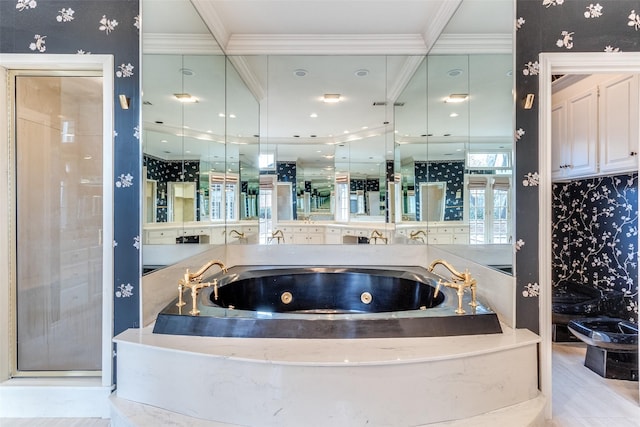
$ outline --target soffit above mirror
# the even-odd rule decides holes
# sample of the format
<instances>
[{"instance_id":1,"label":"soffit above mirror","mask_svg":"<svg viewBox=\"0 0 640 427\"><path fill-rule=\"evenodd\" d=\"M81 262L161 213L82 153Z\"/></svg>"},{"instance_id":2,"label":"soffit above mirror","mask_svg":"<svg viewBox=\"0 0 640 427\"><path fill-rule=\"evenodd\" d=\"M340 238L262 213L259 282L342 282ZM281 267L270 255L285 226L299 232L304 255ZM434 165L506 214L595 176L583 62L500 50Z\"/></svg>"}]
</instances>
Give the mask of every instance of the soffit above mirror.
<instances>
[{"instance_id":1,"label":"soffit above mirror","mask_svg":"<svg viewBox=\"0 0 640 427\"><path fill-rule=\"evenodd\" d=\"M282 0L260 1L198 0L191 0L194 6L227 55L293 54L388 54L421 55L430 51L438 41L444 42L449 49L472 48L500 47L502 53L511 48L513 0L378 0L371 2L356 0L346 0L331 2L324 0ZM455 37L441 38L445 28ZM479 40L478 34L484 35Z\"/></svg>"}]
</instances>

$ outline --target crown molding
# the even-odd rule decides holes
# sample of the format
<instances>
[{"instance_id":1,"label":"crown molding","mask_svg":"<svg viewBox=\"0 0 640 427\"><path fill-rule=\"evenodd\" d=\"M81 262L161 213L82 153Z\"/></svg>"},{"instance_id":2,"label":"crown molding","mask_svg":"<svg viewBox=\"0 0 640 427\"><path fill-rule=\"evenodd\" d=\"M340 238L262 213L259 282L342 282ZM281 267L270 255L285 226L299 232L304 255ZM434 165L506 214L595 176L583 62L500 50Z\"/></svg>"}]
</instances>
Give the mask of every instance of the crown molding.
<instances>
[{"instance_id":1,"label":"crown molding","mask_svg":"<svg viewBox=\"0 0 640 427\"><path fill-rule=\"evenodd\" d=\"M224 24L224 22L215 10L214 2L207 0L191 0L191 2L201 17L206 26L208 27L211 33L219 45L224 49L230 39L230 35Z\"/></svg>"},{"instance_id":2,"label":"crown molding","mask_svg":"<svg viewBox=\"0 0 640 427\"><path fill-rule=\"evenodd\" d=\"M442 3L435 14L430 24L424 32L423 34L423 38L428 51L434 46L441 36L444 29L461 4L463 0L450 0Z\"/></svg>"},{"instance_id":3,"label":"crown molding","mask_svg":"<svg viewBox=\"0 0 640 427\"><path fill-rule=\"evenodd\" d=\"M228 56L229 60L235 68L243 81L259 103L264 99L266 95L264 87L260 83L254 72L247 63L246 59L241 56Z\"/></svg>"},{"instance_id":4,"label":"crown molding","mask_svg":"<svg viewBox=\"0 0 640 427\"><path fill-rule=\"evenodd\" d=\"M424 55L428 52L423 37L418 34L335 34L323 35L291 34L233 34L226 45L225 54L233 55L306 54L361 54L384 55L394 54L411 55Z\"/></svg>"},{"instance_id":5,"label":"crown molding","mask_svg":"<svg viewBox=\"0 0 640 427\"><path fill-rule=\"evenodd\" d=\"M152 33L143 33L142 40L142 52L145 54L214 54L223 55L223 51L219 47L213 36L206 34L186 34Z\"/></svg>"},{"instance_id":6,"label":"crown molding","mask_svg":"<svg viewBox=\"0 0 640 427\"><path fill-rule=\"evenodd\" d=\"M486 54L491 53L496 54L513 53L513 47L514 39L512 34L442 34L429 52L429 54Z\"/></svg>"},{"instance_id":7,"label":"crown molding","mask_svg":"<svg viewBox=\"0 0 640 427\"><path fill-rule=\"evenodd\" d=\"M404 62L401 69L396 78L389 86L387 89L387 99L394 102L399 98L402 92L409 82L424 59L424 56L408 56Z\"/></svg>"}]
</instances>

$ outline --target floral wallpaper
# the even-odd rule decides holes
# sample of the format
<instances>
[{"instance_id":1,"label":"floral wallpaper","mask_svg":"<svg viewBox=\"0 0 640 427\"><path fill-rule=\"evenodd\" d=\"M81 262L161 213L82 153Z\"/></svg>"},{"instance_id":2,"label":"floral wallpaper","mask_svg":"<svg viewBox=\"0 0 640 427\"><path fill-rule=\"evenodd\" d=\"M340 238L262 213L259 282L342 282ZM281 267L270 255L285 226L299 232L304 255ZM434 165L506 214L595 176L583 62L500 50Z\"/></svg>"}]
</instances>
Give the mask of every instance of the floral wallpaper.
<instances>
[{"instance_id":1,"label":"floral wallpaper","mask_svg":"<svg viewBox=\"0 0 640 427\"><path fill-rule=\"evenodd\" d=\"M168 182L178 182L182 181L189 182L195 182L198 189L199 185L200 171L200 163L198 160L174 161L169 161L155 158L147 155L143 155L143 166L147 168L147 178L157 182L157 192L156 196L157 200L156 219L157 222L167 222L168 208ZM200 209L200 198L196 198L196 217L199 221L201 216Z\"/></svg>"},{"instance_id":2,"label":"floral wallpaper","mask_svg":"<svg viewBox=\"0 0 640 427\"><path fill-rule=\"evenodd\" d=\"M114 56L115 69L114 88L114 168L115 182L104 185L114 185L114 234L113 249L114 253L113 314L114 318L113 333L118 334L128 328L139 327L139 295L141 271L140 258L140 212L141 190L140 186L141 164L140 133L140 74L139 70L140 56L139 46L141 25L139 0L0 0L0 53L16 53L37 55L58 54L110 54ZM126 94L132 104L128 110L118 108L117 94Z\"/></svg>"},{"instance_id":3,"label":"floral wallpaper","mask_svg":"<svg viewBox=\"0 0 640 427\"><path fill-rule=\"evenodd\" d=\"M610 317L622 317L637 322L638 318L637 298L638 294L638 173L633 174L610 177L600 177L553 185L553 244L552 248L553 286L559 286L566 282L571 282L604 290L610 289L624 292L626 313L610 313Z\"/></svg>"},{"instance_id":4,"label":"floral wallpaper","mask_svg":"<svg viewBox=\"0 0 640 427\"><path fill-rule=\"evenodd\" d=\"M432 161L430 162L415 162L414 166L415 178L416 202L416 219L420 221L421 204L420 191L420 183L443 181L447 182L446 193L446 204L445 208L444 221L459 221L463 220L463 195L464 173L464 161L450 162L444 162Z\"/></svg>"},{"instance_id":5,"label":"floral wallpaper","mask_svg":"<svg viewBox=\"0 0 640 427\"><path fill-rule=\"evenodd\" d=\"M516 99L521 100L529 93L538 93L539 60L539 52L606 52L610 53L640 51L640 0L603 0L599 1L567 0L516 0L515 27L515 55ZM539 286L551 286L551 284L541 284L538 275L538 227L530 226L538 223L538 187L540 182L538 163L538 106L537 101L532 109L526 110L519 101L516 105L516 122L514 132L516 152L516 206L516 227L515 234L517 297L516 327L527 328L535 332L539 332Z\"/></svg>"}]
</instances>

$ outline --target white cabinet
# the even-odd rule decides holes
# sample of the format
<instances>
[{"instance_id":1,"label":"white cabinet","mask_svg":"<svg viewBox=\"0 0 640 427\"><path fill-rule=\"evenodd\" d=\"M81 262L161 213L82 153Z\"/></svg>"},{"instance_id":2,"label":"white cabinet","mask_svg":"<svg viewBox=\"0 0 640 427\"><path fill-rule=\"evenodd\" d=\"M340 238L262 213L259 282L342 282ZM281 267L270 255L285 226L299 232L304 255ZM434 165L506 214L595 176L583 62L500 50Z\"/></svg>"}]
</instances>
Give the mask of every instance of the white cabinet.
<instances>
[{"instance_id":1,"label":"white cabinet","mask_svg":"<svg viewBox=\"0 0 640 427\"><path fill-rule=\"evenodd\" d=\"M328 226L327 225L324 238L325 240L325 244L342 244L342 233L340 228Z\"/></svg>"},{"instance_id":2,"label":"white cabinet","mask_svg":"<svg viewBox=\"0 0 640 427\"><path fill-rule=\"evenodd\" d=\"M568 144L563 143L566 139L566 114L567 110L565 101L553 106L551 116L552 124L551 128L552 152L552 176L555 178L562 178L565 167L566 161L570 156L568 152Z\"/></svg>"},{"instance_id":3,"label":"white cabinet","mask_svg":"<svg viewBox=\"0 0 640 427\"><path fill-rule=\"evenodd\" d=\"M325 241L325 226L305 225L294 226L288 225L286 226L278 227L283 233L285 241L280 243L291 244L323 244Z\"/></svg>"},{"instance_id":4,"label":"white cabinet","mask_svg":"<svg viewBox=\"0 0 640 427\"><path fill-rule=\"evenodd\" d=\"M558 116L564 115L564 121L552 121L552 134L565 137L563 139L552 141L554 147L553 152L555 156L553 161L555 173L553 178L569 178L592 175L597 172L598 126L598 89L594 87L571 96L554 106L551 110ZM561 146L555 148L557 144Z\"/></svg>"},{"instance_id":5,"label":"white cabinet","mask_svg":"<svg viewBox=\"0 0 640 427\"><path fill-rule=\"evenodd\" d=\"M145 244L176 244L176 239L178 236L177 229L173 228L166 228L168 229L156 230L150 230L146 231L147 238Z\"/></svg>"},{"instance_id":6,"label":"white cabinet","mask_svg":"<svg viewBox=\"0 0 640 427\"><path fill-rule=\"evenodd\" d=\"M599 140L600 158L600 171L604 173L622 172L638 169L637 156L639 149L639 136L640 118L638 89L638 75L630 75L616 78L600 84L600 136Z\"/></svg>"},{"instance_id":7,"label":"white cabinet","mask_svg":"<svg viewBox=\"0 0 640 427\"><path fill-rule=\"evenodd\" d=\"M639 149L640 123L638 74L612 77L593 76L588 77L554 94L552 110L552 176L554 180L580 178L633 171L637 171L637 156Z\"/></svg>"}]
</instances>

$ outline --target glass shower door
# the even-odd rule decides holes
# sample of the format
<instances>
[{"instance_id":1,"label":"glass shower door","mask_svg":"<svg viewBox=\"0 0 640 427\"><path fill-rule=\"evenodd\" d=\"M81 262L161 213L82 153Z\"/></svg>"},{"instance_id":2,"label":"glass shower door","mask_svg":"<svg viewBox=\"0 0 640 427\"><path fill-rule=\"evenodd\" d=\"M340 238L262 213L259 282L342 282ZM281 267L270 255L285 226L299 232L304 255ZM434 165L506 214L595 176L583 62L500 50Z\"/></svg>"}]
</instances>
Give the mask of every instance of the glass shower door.
<instances>
[{"instance_id":1,"label":"glass shower door","mask_svg":"<svg viewBox=\"0 0 640 427\"><path fill-rule=\"evenodd\" d=\"M14 122L15 126L15 279L17 360L16 364L17 374L27 375L47 371L101 371L102 287L103 142L102 127L102 77L91 76L20 75L15 76Z\"/></svg>"}]
</instances>

